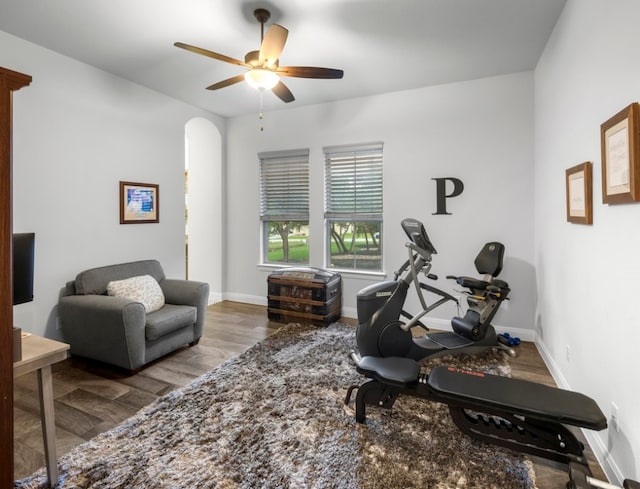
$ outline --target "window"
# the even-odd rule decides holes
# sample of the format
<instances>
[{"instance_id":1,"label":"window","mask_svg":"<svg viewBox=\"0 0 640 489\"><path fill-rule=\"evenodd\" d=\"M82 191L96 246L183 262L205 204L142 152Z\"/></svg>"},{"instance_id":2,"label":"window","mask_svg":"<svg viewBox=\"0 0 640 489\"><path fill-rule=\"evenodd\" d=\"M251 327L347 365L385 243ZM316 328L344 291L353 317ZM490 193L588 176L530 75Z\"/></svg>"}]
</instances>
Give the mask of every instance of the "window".
<instances>
[{"instance_id":1,"label":"window","mask_svg":"<svg viewBox=\"0 0 640 489\"><path fill-rule=\"evenodd\" d=\"M263 241L262 252L262 262L273 264L309 264L308 232L309 228L309 150L303 149L260 153L260 211Z\"/></svg>"},{"instance_id":2,"label":"window","mask_svg":"<svg viewBox=\"0 0 640 489\"><path fill-rule=\"evenodd\" d=\"M325 147L325 217L327 237L327 261L329 267L348 270L375 271L382 271L382 251L381 247L382 231L382 143L373 143L368 145Z\"/></svg>"}]
</instances>

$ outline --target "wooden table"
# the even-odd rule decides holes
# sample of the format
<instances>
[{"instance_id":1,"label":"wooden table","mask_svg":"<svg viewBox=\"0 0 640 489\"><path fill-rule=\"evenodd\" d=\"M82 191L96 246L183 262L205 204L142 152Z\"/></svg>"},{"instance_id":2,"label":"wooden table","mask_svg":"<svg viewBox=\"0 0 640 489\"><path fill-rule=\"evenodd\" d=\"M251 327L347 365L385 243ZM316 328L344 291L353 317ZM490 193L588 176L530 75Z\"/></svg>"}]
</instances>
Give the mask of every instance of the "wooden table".
<instances>
[{"instance_id":1,"label":"wooden table","mask_svg":"<svg viewBox=\"0 0 640 489\"><path fill-rule=\"evenodd\" d=\"M53 397L51 365L67 358L69 345L64 343L35 335L22 336L22 360L13 363L14 378L37 370L41 419L48 479L51 486L56 486L58 475L56 448L54 406Z\"/></svg>"}]
</instances>

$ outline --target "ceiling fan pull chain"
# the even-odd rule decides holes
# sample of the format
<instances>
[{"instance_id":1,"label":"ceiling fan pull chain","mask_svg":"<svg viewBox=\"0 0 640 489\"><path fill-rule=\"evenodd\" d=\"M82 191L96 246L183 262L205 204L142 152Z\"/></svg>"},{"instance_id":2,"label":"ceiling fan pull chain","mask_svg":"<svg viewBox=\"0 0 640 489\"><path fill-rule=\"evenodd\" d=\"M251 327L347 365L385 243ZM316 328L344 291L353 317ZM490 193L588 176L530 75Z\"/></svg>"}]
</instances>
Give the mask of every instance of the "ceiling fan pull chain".
<instances>
[{"instance_id":1,"label":"ceiling fan pull chain","mask_svg":"<svg viewBox=\"0 0 640 489\"><path fill-rule=\"evenodd\" d=\"M259 129L262 133L264 131L263 122L263 99L264 89L261 88L260 90L259 88L260 104L259 118L260 124Z\"/></svg>"}]
</instances>

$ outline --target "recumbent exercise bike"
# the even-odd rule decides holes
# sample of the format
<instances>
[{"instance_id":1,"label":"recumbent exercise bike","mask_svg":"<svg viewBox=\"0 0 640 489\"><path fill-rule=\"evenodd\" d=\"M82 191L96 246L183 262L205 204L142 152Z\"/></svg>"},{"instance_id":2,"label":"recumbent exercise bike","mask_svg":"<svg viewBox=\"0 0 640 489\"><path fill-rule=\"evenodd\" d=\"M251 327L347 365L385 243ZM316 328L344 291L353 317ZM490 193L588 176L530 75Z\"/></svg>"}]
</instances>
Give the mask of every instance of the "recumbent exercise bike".
<instances>
[{"instance_id":1,"label":"recumbent exercise bike","mask_svg":"<svg viewBox=\"0 0 640 489\"><path fill-rule=\"evenodd\" d=\"M420 281L419 274L423 274L430 279L438 278L430 273L432 256L437 253L422 223L415 219L407 218L400 223L410 241L406 244L410 258L396 271L394 280L385 281L363 288L357 295L357 308L358 322L356 338L359 353L363 356L387 357L391 356L404 357L420 360L428 357L453 353L476 353L497 347L515 357L515 351L499 341L491 322L503 301L508 299L510 291L508 283L497 278L503 267L504 245L498 242L486 243L474 261L478 274L483 275L483 279L461 276L447 276L466 289L468 309L463 317L454 317L451 321L453 331L434 332L419 336L412 335L412 329L416 327L429 330L421 321L424 316L437 307L451 300L459 306L458 299L447 292ZM413 283L423 310L414 316L403 310L409 288ZM423 290L441 297L431 305L427 305ZM405 323L400 320L400 315L409 320Z\"/></svg>"}]
</instances>

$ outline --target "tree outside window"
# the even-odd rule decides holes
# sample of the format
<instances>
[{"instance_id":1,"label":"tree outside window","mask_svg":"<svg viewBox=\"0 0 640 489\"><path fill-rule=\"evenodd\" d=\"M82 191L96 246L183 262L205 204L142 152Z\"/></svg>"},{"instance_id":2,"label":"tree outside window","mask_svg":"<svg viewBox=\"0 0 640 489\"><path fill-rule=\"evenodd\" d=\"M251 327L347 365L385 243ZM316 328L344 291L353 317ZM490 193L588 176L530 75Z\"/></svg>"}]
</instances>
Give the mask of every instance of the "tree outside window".
<instances>
[{"instance_id":1,"label":"tree outside window","mask_svg":"<svg viewBox=\"0 0 640 489\"><path fill-rule=\"evenodd\" d=\"M264 221L264 228L268 234L266 239L267 245L267 249L265 263L300 264L309 264L308 227L308 221Z\"/></svg>"},{"instance_id":2,"label":"tree outside window","mask_svg":"<svg viewBox=\"0 0 640 489\"><path fill-rule=\"evenodd\" d=\"M329 147L324 148L325 158L325 220L327 227L327 262L329 267L347 270L382 271L382 142L364 145Z\"/></svg>"},{"instance_id":3,"label":"tree outside window","mask_svg":"<svg viewBox=\"0 0 640 489\"><path fill-rule=\"evenodd\" d=\"M367 270L377 271L382 269L380 240L381 232L381 222L351 221L344 221L328 220L330 232L330 250L329 254L330 260L329 267L340 269Z\"/></svg>"},{"instance_id":4,"label":"tree outside window","mask_svg":"<svg viewBox=\"0 0 640 489\"><path fill-rule=\"evenodd\" d=\"M260 166L261 215L263 239L262 252L262 262L269 264L309 264L309 149L297 150L267 152L259 154Z\"/></svg>"}]
</instances>

